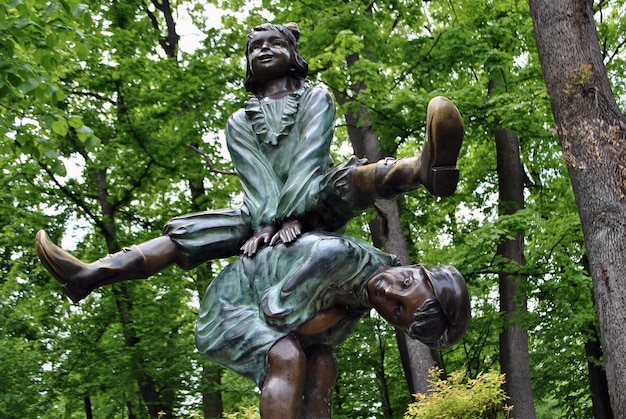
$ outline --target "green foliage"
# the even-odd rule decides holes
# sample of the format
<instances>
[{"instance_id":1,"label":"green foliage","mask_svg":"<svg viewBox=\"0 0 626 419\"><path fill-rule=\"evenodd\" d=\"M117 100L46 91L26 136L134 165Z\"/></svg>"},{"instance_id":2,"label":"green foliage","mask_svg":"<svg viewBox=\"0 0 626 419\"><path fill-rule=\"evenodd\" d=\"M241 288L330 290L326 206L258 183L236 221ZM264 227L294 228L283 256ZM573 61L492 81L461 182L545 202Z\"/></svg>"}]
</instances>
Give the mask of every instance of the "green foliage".
<instances>
[{"instance_id":1,"label":"green foliage","mask_svg":"<svg viewBox=\"0 0 626 419\"><path fill-rule=\"evenodd\" d=\"M260 418L259 410L257 406L250 406L252 407L244 408L232 413L225 413L224 416L225 419L256 419Z\"/></svg>"},{"instance_id":2,"label":"green foliage","mask_svg":"<svg viewBox=\"0 0 626 419\"><path fill-rule=\"evenodd\" d=\"M410 395L407 390L394 328L390 326L376 314L362 320L350 338L337 348L337 357L340 363L339 375L333 396L333 417L341 418L362 417L399 417L410 400Z\"/></svg>"},{"instance_id":3,"label":"green foliage","mask_svg":"<svg viewBox=\"0 0 626 419\"><path fill-rule=\"evenodd\" d=\"M237 374L229 370L224 370L222 375L221 390L222 398L225 412L246 411L251 410L250 406L254 406L258 407L260 399L260 392L253 381L248 379L244 379Z\"/></svg>"},{"instance_id":4,"label":"green foliage","mask_svg":"<svg viewBox=\"0 0 626 419\"><path fill-rule=\"evenodd\" d=\"M404 418L409 419L428 419L432 418L451 419L476 419L489 417L496 412L504 413L504 417L508 417L507 413L511 410L510 406L503 405L506 399L502 386L504 382L504 375L493 372L480 373L475 379L467 378L466 371L460 370L451 372L448 378L441 378L443 373L440 369L434 368L430 372L431 376L429 390L430 394L417 394L415 402L410 404Z\"/></svg>"},{"instance_id":5,"label":"green foliage","mask_svg":"<svg viewBox=\"0 0 626 419\"><path fill-rule=\"evenodd\" d=\"M626 2L622 0L608 1L594 3L595 16L601 48L603 54L606 67L616 99L622 109L626 108L626 80L623 76L626 72L626 57L623 53L622 48L624 44L624 33L626 33Z\"/></svg>"},{"instance_id":6,"label":"green foliage","mask_svg":"<svg viewBox=\"0 0 626 419\"><path fill-rule=\"evenodd\" d=\"M113 245L121 247L157 236L165 220L181 213L235 205L240 201L237 179L227 173L231 166L220 142L220 132L231 112L243 104L243 39L250 27L266 20L298 22L302 30L301 51L309 62L313 81L322 82L346 101L339 108L335 161L345 159L347 137L344 114L362 103L370 112L383 146L401 156L418 154L424 138L426 105L431 97L442 93L455 101L465 119L466 136L459 162L461 181L456 196L437 200L421 189L402 199L402 219L413 262L455 264L466 277L472 297L473 319L465 340L442 354L448 370L467 368L467 374L446 383L459 389L476 379L484 383L498 363L498 335L503 325L498 306L497 275L505 271L523 278L530 305L521 322L529 332L533 383L539 417L591 417L584 344L596 339L590 280L583 266L584 242L567 173L557 140L551 132L552 116L537 59L527 2L470 0L457 2L365 1L269 2L220 1L225 10L221 28L208 28L203 2L179 2L205 35L198 50L167 55L162 47L166 20L158 11L140 1L13 0L0 4L0 166L2 227L0 231L0 417L85 417L84 400L89 397L95 417L145 416L147 411L134 378L138 370L150 373L174 414L183 417L200 410L200 391L222 391L225 410L249 416L258 400L258 388L229 372L221 373L222 382L201 386L203 362L194 353L192 330L197 303L213 273L171 269L148 281L131 283L123 288L134 304L128 313L119 312L119 288L104 287L76 308L61 296L60 287L37 261L32 244L36 229L45 228L55 240L71 242L77 256L90 261L108 253L109 222L115 227ZM340 373L334 417L398 417L409 402L393 329L374 317L366 319L338 350ZM498 219L496 165L493 132L503 126L517 133L527 177L526 210ZM625 104L624 1L596 3L599 34L618 101ZM500 238L524 231L527 265L517 266L494 256ZM367 238L374 209L348 225L348 233ZM121 314L130 315L138 343L129 348ZM112 218L105 218L101 197L111 205ZM187 146L194 143L204 154L200 155ZM499 84L489 91L492 79Z\"/></svg>"},{"instance_id":7,"label":"green foliage","mask_svg":"<svg viewBox=\"0 0 626 419\"><path fill-rule=\"evenodd\" d=\"M80 115L67 108L64 103L68 93L64 80L68 73L89 56L85 33L91 27L92 21L87 5L76 0L54 1L26 1L16 0L0 4L0 48L4 51L0 63L0 142L3 152L22 153L47 162L56 174L63 176L67 173L63 163L58 157L56 141L73 133L79 141L89 148L93 148L99 141L93 130L84 124Z\"/></svg>"}]
</instances>

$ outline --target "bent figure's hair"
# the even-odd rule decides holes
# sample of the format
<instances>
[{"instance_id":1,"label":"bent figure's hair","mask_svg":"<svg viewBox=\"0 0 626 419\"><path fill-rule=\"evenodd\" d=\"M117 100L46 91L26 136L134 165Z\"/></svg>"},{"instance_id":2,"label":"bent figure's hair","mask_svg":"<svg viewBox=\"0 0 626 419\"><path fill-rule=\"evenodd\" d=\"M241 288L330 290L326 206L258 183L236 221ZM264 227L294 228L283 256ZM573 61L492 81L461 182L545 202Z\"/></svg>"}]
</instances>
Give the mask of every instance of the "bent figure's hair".
<instances>
[{"instance_id":1,"label":"bent figure's hair","mask_svg":"<svg viewBox=\"0 0 626 419\"><path fill-rule=\"evenodd\" d=\"M448 321L437 298L429 298L414 312L413 321L408 327L406 331L409 337L420 341L430 347L437 348L445 345L447 339Z\"/></svg>"},{"instance_id":2,"label":"bent figure's hair","mask_svg":"<svg viewBox=\"0 0 626 419\"><path fill-rule=\"evenodd\" d=\"M297 43L300 33L298 26L294 23L289 23L284 25L265 23L254 28L252 32L246 38L245 54L246 56L246 77L244 85L247 91L256 94L260 91L263 86L261 82L256 78L252 72L250 64L248 60L248 52L250 37L256 32L275 30L282 34L286 41L291 55L291 76L297 79L306 79L308 72L308 64L300 55Z\"/></svg>"},{"instance_id":3,"label":"bent figure's hair","mask_svg":"<svg viewBox=\"0 0 626 419\"><path fill-rule=\"evenodd\" d=\"M470 322L471 314L470 299L465 281L459 271L450 266L428 266L420 265L429 281L434 295L424 302L421 307L416 310L413 322L406 331L409 336L418 339L433 349L444 349L459 341L464 335Z\"/></svg>"}]
</instances>

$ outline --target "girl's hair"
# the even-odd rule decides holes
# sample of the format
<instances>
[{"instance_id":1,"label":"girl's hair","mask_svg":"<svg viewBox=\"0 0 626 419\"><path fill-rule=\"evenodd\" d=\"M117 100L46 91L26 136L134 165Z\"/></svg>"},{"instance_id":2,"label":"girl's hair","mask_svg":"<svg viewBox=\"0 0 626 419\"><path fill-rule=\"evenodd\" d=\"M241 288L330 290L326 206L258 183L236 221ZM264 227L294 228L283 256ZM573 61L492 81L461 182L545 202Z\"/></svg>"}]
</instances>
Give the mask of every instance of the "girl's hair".
<instances>
[{"instance_id":1,"label":"girl's hair","mask_svg":"<svg viewBox=\"0 0 626 419\"><path fill-rule=\"evenodd\" d=\"M408 327L406 331L411 338L419 340L423 343L430 347L436 348L441 346L447 339L448 322L446 317L439 302L436 298L433 297L428 299L415 311L413 321Z\"/></svg>"},{"instance_id":2,"label":"girl's hair","mask_svg":"<svg viewBox=\"0 0 626 419\"><path fill-rule=\"evenodd\" d=\"M289 23L284 25L265 23L254 28L252 32L246 38L245 55L246 53L246 73L245 86L246 90L257 95L264 85L256 78L252 72L250 64L247 58L250 38L253 33L262 31L275 30L282 34L286 41L291 54L291 76L297 79L305 79L308 73L308 64L300 55L297 43L300 33L298 26L294 23Z\"/></svg>"}]
</instances>

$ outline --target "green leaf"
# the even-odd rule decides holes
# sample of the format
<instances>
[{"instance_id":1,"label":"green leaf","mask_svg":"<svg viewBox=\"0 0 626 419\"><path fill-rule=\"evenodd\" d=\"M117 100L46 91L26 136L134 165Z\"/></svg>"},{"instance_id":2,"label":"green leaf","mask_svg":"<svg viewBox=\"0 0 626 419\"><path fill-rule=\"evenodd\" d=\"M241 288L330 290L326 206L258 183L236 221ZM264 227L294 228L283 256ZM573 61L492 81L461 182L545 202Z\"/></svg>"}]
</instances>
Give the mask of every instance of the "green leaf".
<instances>
[{"instance_id":1,"label":"green leaf","mask_svg":"<svg viewBox=\"0 0 626 419\"><path fill-rule=\"evenodd\" d=\"M50 158L55 159L59 157L60 157L60 155L57 151L53 150L46 150L44 154L45 156Z\"/></svg>"},{"instance_id":2,"label":"green leaf","mask_svg":"<svg viewBox=\"0 0 626 419\"><path fill-rule=\"evenodd\" d=\"M82 126L76 129L76 132L80 141L84 143L89 137L93 136L93 130L89 127L85 125L82 125Z\"/></svg>"},{"instance_id":3,"label":"green leaf","mask_svg":"<svg viewBox=\"0 0 626 419\"><path fill-rule=\"evenodd\" d=\"M72 128L77 129L78 129L84 125L84 123L81 117L71 117L69 120L69 124Z\"/></svg>"},{"instance_id":4,"label":"green leaf","mask_svg":"<svg viewBox=\"0 0 626 419\"><path fill-rule=\"evenodd\" d=\"M77 42L74 49L77 55L80 60L86 60L88 59L90 54L89 50L83 42Z\"/></svg>"},{"instance_id":5,"label":"green leaf","mask_svg":"<svg viewBox=\"0 0 626 419\"><path fill-rule=\"evenodd\" d=\"M72 13L74 16L78 16L83 14L89 11L89 7L88 5L83 3L79 3L73 8Z\"/></svg>"},{"instance_id":6,"label":"green leaf","mask_svg":"<svg viewBox=\"0 0 626 419\"><path fill-rule=\"evenodd\" d=\"M23 93L25 94L30 92L35 89L39 86L39 81L34 78L30 77L23 83L18 86L18 90Z\"/></svg>"},{"instance_id":7,"label":"green leaf","mask_svg":"<svg viewBox=\"0 0 626 419\"><path fill-rule=\"evenodd\" d=\"M51 167L52 171L56 174L60 176L66 176L67 172L66 168L64 164L61 160L55 159Z\"/></svg>"},{"instance_id":8,"label":"green leaf","mask_svg":"<svg viewBox=\"0 0 626 419\"><path fill-rule=\"evenodd\" d=\"M60 118L51 123L51 127L53 132L59 135L65 137L68 131L68 125L66 120L62 118Z\"/></svg>"},{"instance_id":9,"label":"green leaf","mask_svg":"<svg viewBox=\"0 0 626 419\"><path fill-rule=\"evenodd\" d=\"M91 136L88 136L84 143L85 148L89 151L94 151L100 144L100 140L97 136L93 135L89 135Z\"/></svg>"},{"instance_id":10,"label":"green leaf","mask_svg":"<svg viewBox=\"0 0 626 419\"><path fill-rule=\"evenodd\" d=\"M46 38L46 45L51 48L53 48L57 46L59 41L59 37L54 33L50 33Z\"/></svg>"}]
</instances>

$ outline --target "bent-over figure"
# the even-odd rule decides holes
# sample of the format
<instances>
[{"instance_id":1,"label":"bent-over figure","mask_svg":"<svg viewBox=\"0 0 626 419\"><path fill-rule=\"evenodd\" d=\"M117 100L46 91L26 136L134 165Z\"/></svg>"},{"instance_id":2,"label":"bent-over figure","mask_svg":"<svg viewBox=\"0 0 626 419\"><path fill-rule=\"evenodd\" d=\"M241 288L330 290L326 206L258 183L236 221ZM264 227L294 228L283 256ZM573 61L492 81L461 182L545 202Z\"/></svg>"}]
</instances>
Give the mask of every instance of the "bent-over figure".
<instances>
[{"instance_id":1,"label":"bent-over figure","mask_svg":"<svg viewBox=\"0 0 626 419\"><path fill-rule=\"evenodd\" d=\"M211 359L256 382L261 390L260 412L262 418L331 418L332 392L337 376L334 348L348 337L359 319L374 309L388 322L434 349L444 349L458 341L464 334L470 318L470 306L465 282L457 270L448 266L398 266L396 258L356 238L332 233L313 232L305 234L289 246L282 244L261 249L255 258L242 258L224 268L208 288L201 307L196 329L196 343L199 351Z\"/></svg>"}]
</instances>

